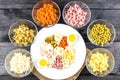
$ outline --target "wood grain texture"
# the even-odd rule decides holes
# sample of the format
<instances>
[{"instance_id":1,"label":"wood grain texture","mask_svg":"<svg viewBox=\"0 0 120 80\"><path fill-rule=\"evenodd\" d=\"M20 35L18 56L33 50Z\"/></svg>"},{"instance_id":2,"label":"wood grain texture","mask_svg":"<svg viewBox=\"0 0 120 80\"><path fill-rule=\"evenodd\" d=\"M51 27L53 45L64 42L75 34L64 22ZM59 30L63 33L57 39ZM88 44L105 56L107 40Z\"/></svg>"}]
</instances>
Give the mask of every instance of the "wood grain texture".
<instances>
[{"instance_id":1,"label":"wood grain texture","mask_svg":"<svg viewBox=\"0 0 120 80\"><path fill-rule=\"evenodd\" d=\"M4 65L4 61L6 56L11 50L16 49L21 47L17 47L12 44L9 42L0 42L0 75L8 75L6 71L5 70ZM107 47L106 48L112 52L114 57L115 57L115 66L111 74L115 74L120 75L120 48L119 50L120 46L120 42L114 42L114 43ZM87 42L86 45L86 47L92 50L93 49L97 47L89 42ZM85 68L81 75L86 75L91 74L85 69L87 68ZM30 48L26 48L24 49L30 50Z\"/></svg>"},{"instance_id":2,"label":"wood grain texture","mask_svg":"<svg viewBox=\"0 0 120 80\"><path fill-rule=\"evenodd\" d=\"M85 76L80 76L75 80L120 80L120 76L118 75L111 75L104 77L96 77L92 75L89 75ZM4 76L0 76L0 80L40 80L38 78L33 75L22 78L14 78L10 76L6 75Z\"/></svg>"},{"instance_id":3,"label":"wood grain texture","mask_svg":"<svg viewBox=\"0 0 120 80\"><path fill-rule=\"evenodd\" d=\"M118 75L109 75L105 77L96 77L92 75L89 75L85 76L80 76L75 80L120 80L120 76Z\"/></svg>"},{"instance_id":4,"label":"wood grain texture","mask_svg":"<svg viewBox=\"0 0 120 80\"><path fill-rule=\"evenodd\" d=\"M33 75L30 75L26 77L22 78L15 78L11 76L7 75L3 75L5 76L0 76L0 80L40 80L38 78Z\"/></svg>"},{"instance_id":5,"label":"wood grain texture","mask_svg":"<svg viewBox=\"0 0 120 80\"><path fill-rule=\"evenodd\" d=\"M8 31L11 25L15 22L20 19L27 19L33 21L32 18L31 14L31 10L27 10L11 9L7 9L3 10L0 10L0 41L3 42L8 42L9 40L8 35ZM116 35L117 35L115 39L116 42L120 41L120 32L119 34L120 28L119 29L120 25L120 19L119 21L120 17L120 10L92 10L92 16L90 22L96 19L105 19L114 25L116 30ZM81 34L86 42L90 41L88 40L86 32L87 32L87 27L88 25L80 29L77 30L81 33ZM59 22L59 23L63 23L64 25L64 22L62 18L62 15L61 18ZM37 28L40 30L40 27Z\"/></svg>"},{"instance_id":6,"label":"wood grain texture","mask_svg":"<svg viewBox=\"0 0 120 80\"><path fill-rule=\"evenodd\" d=\"M33 6L40 0L0 0L0 76L0 80L38 80L38 78L31 74L28 76L24 78L17 79L12 77L8 75L4 67L4 61L6 56L9 52L10 51L17 48L21 48L19 47L17 47L11 44L8 37L8 31L10 27L16 20L23 19L28 19L32 21L33 21L32 18L31 13ZM115 26L116 32L117 36L116 34L115 42L109 46L104 48L106 48L109 49L113 54L115 58L115 66L111 74L107 76L102 78L96 77L90 74L86 68L82 71L80 75L77 79L78 80L114 80L120 80L120 31L119 33L120 29L120 0L80 0L86 3L90 8L92 12L91 20L90 22L94 20L94 19L98 19L102 18L107 20L113 24ZM77 30L80 32L84 39L86 43L86 46L91 49L98 47L90 43L88 39L86 34L86 30L88 25L80 29ZM60 6L61 12L63 8L63 7L71 0L52 0L54 1ZM59 23L61 23L65 24L61 16ZM25 49L29 50L29 47L25 48ZM38 27L40 31L40 29L42 28Z\"/></svg>"},{"instance_id":7,"label":"wood grain texture","mask_svg":"<svg viewBox=\"0 0 120 80\"><path fill-rule=\"evenodd\" d=\"M4 0L0 0L0 9L12 9L10 8L19 9L32 9L35 3L39 1L40 0L6 0L8 1ZM120 9L120 3L119 5L120 1L120 0L80 0L86 3L87 5L88 3L88 7L89 5L92 10L92 8L95 9ZM70 1L72 1L70 0L52 0L55 1L61 8L62 9L65 5L66 4ZM72 0L73 1L75 0Z\"/></svg>"}]
</instances>

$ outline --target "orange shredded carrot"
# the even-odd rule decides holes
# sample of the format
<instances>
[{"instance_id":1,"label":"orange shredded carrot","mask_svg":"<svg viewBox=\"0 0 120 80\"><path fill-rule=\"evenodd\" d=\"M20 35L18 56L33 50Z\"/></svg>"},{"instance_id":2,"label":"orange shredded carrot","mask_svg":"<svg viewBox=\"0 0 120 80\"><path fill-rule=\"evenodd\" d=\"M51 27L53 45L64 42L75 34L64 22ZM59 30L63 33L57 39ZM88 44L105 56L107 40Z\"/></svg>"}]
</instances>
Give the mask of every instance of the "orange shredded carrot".
<instances>
[{"instance_id":1,"label":"orange shredded carrot","mask_svg":"<svg viewBox=\"0 0 120 80\"><path fill-rule=\"evenodd\" d=\"M60 42L59 46L65 49L66 47L67 46L68 46L67 40L67 36L63 36Z\"/></svg>"},{"instance_id":2,"label":"orange shredded carrot","mask_svg":"<svg viewBox=\"0 0 120 80\"><path fill-rule=\"evenodd\" d=\"M44 26L50 25L56 22L57 20L57 11L53 6L52 4L44 4L43 7L39 8L36 12L36 19Z\"/></svg>"}]
</instances>

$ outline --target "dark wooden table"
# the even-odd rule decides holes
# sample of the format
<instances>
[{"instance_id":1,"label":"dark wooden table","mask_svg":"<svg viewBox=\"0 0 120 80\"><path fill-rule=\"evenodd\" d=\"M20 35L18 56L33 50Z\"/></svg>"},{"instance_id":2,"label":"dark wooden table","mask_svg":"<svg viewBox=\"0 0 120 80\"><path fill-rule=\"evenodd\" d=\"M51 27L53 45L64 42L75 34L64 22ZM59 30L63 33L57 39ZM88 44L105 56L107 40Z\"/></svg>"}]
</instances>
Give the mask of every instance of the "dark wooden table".
<instances>
[{"instance_id":1,"label":"dark wooden table","mask_svg":"<svg viewBox=\"0 0 120 80\"><path fill-rule=\"evenodd\" d=\"M11 44L9 39L8 36L8 31L10 27L10 25L16 21L16 20L21 19L28 19L32 21L33 21L31 16L31 12L33 7L35 3L39 1L40 0L0 0L0 80L39 80L32 74L31 74L28 76L27 77L18 79L14 78L7 74L7 73L4 67L4 62L5 58L9 51L14 50L12 49L20 48ZM112 72L107 76L102 78L96 77L92 75L88 72L86 68L84 68L84 69L80 75L79 74L78 80L120 80L120 32L119 34L120 28L120 0L81 0L84 2L88 4L91 10L92 14L91 20L90 22L94 20L95 19L105 19L112 23L115 27L116 31L116 37L114 42L110 46L106 47L105 48L109 49L113 54L115 58L115 66ZM90 43L88 39L86 34L86 30L88 25L83 28L78 30L82 35L86 43L86 46L90 49L91 49L98 47ZM63 8L67 2L72 1L70 0L54 0L60 7L62 12L62 10ZM65 24L63 20L62 15L59 23L61 23ZM29 50L29 47L25 48ZM38 26L39 30L41 29Z\"/></svg>"}]
</instances>

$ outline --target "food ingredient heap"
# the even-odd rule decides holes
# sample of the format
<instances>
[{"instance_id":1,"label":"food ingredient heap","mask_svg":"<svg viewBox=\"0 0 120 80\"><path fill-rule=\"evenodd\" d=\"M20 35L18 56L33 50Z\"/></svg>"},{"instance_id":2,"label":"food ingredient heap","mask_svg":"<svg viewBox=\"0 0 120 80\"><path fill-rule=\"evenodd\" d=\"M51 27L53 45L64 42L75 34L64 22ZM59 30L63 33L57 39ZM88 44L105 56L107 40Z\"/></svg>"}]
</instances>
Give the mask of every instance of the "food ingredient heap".
<instances>
[{"instance_id":1,"label":"food ingredient heap","mask_svg":"<svg viewBox=\"0 0 120 80\"><path fill-rule=\"evenodd\" d=\"M110 30L106 25L102 24L94 24L90 31L89 35L91 40L96 44L99 45L103 45L110 41L111 37L112 34L111 34Z\"/></svg>"},{"instance_id":2,"label":"food ingredient heap","mask_svg":"<svg viewBox=\"0 0 120 80\"><path fill-rule=\"evenodd\" d=\"M108 58L107 54L98 52L94 53L92 53L92 54L89 61L89 67L91 68L92 72L96 73L94 72L98 73L97 72L101 74L102 73L107 70L109 66L108 62L109 56Z\"/></svg>"},{"instance_id":3,"label":"food ingredient heap","mask_svg":"<svg viewBox=\"0 0 120 80\"><path fill-rule=\"evenodd\" d=\"M78 28L83 25L84 25L86 19L87 13L88 12L83 11L81 7L79 5L75 4L74 6L70 6L68 10L67 10L65 14L65 18L67 22L68 23L72 26L76 28Z\"/></svg>"},{"instance_id":4,"label":"food ingredient heap","mask_svg":"<svg viewBox=\"0 0 120 80\"><path fill-rule=\"evenodd\" d=\"M56 34L46 37L44 42L42 43L40 47L41 51L41 53L40 60L37 61L39 62L44 56L44 61L40 62L43 64L44 64L46 65L42 67L46 67L58 69L60 70L68 68L70 65L74 63L75 59L75 44L73 43L69 44L67 40L68 38L67 36L60 33L54 33Z\"/></svg>"},{"instance_id":5,"label":"food ingredient heap","mask_svg":"<svg viewBox=\"0 0 120 80\"><path fill-rule=\"evenodd\" d=\"M27 72L30 68L30 57L26 57L28 56L21 54L23 53L17 52L19 53L14 53L14 56L11 58L10 63L10 71L13 71L15 73L22 73Z\"/></svg>"},{"instance_id":6,"label":"food ingredient heap","mask_svg":"<svg viewBox=\"0 0 120 80\"><path fill-rule=\"evenodd\" d=\"M42 26L46 26L54 24L57 20L58 19L57 14L58 12L57 11L52 4L44 4L43 7L39 8L36 12L36 20L38 20L41 25L42 23Z\"/></svg>"},{"instance_id":7,"label":"food ingredient heap","mask_svg":"<svg viewBox=\"0 0 120 80\"><path fill-rule=\"evenodd\" d=\"M31 43L32 43L32 42L34 38L35 34L34 35L35 31L34 30L29 28L29 27L24 24L22 24L17 28L13 29L14 34L13 39L17 44L21 46L25 46Z\"/></svg>"}]
</instances>

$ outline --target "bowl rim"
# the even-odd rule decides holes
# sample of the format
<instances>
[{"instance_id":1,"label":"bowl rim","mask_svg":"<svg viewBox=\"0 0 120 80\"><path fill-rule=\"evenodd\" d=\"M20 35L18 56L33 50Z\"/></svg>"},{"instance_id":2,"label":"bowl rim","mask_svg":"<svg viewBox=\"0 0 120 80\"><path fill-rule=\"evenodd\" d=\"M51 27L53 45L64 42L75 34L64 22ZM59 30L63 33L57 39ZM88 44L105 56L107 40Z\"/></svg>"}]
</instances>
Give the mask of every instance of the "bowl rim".
<instances>
[{"instance_id":1,"label":"bowl rim","mask_svg":"<svg viewBox=\"0 0 120 80\"><path fill-rule=\"evenodd\" d=\"M30 52L28 50L20 48L16 48L18 49L14 49L9 52L8 53L6 57L5 58L4 65L6 66L4 66L6 71L7 71L8 74L16 78L21 78L29 75L32 71L34 67L34 64L33 64ZM11 53L14 51L19 51L17 50L21 51L25 51L28 55L29 54L31 64L32 62L32 67L31 65L30 70L26 75L18 77L19 76L15 76L9 72L11 72L12 71L8 71L8 69L6 65L7 63L6 59L11 55L15 53ZM22 52L22 54L23 54L23 53ZM26 54L25 53L25 55L26 55ZM22 73L21 72L21 74L22 74Z\"/></svg>"},{"instance_id":2,"label":"bowl rim","mask_svg":"<svg viewBox=\"0 0 120 80\"><path fill-rule=\"evenodd\" d=\"M106 76L111 73L114 68L115 64L115 59L111 51L105 48L96 48L92 49L88 55L86 57L85 63L86 67L89 72L90 73L95 76L100 77L102 77ZM98 50L100 50L98 49L104 50L108 52L108 54L110 54L113 60L112 68L110 70L106 75L100 76L95 75L93 72L91 72L89 68L87 63L88 63L87 59L90 59L87 57L91 56L93 51Z\"/></svg>"},{"instance_id":3,"label":"bowl rim","mask_svg":"<svg viewBox=\"0 0 120 80\"><path fill-rule=\"evenodd\" d=\"M114 24L112 24L106 20L104 19L97 19L93 20L88 26L87 29L87 36L90 42L95 45L101 47L105 47L111 45L114 41L116 37L116 31L114 26L112 25ZM106 23L110 24L113 30L113 34L114 33L112 41L110 41L110 43L106 45L99 45L93 42L90 37L89 34L89 32L91 25L95 23L96 22L98 21L102 21Z\"/></svg>"},{"instance_id":4,"label":"bowl rim","mask_svg":"<svg viewBox=\"0 0 120 80\"><path fill-rule=\"evenodd\" d=\"M33 39L32 43L28 44L30 45L23 46L19 45L15 42L13 42L12 38L10 36L10 32L13 26L18 22L22 21L26 21L33 25L35 28L36 35L38 32L37 26L31 21L26 19L20 19L18 20L11 25L8 32L8 36L11 43L16 46L23 47L27 47L31 45L33 43L34 39Z\"/></svg>"},{"instance_id":5,"label":"bowl rim","mask_svg":"<svg viewBox=\"0 0 120 80\"><path fill-rule=\"evenodd\" d=\"M82 1L77 1L79 0L75 1L71 1L67 3L64 7L62 11L62 17L65 23L70 26L76 29L82 28L88 24L90 22L91 18L91 12L90 8L87 4ZM90 16L88 19L88 20L85 24L80 27L75 27L71 25L65 20L64 15L65 8L71 3L77 3L75 2L79 2L85 5L88 9ZM81 6L80 5L80 7L81 7Z\"/></svg>"},{"instance_id":6,"label":"bowl rim","mask_svg":"<svg viewBox=\"0 0 120 80\"><path fill-rule=\"evenodd\" d=\"M36 6L37 5L42 2L41 0L39 1L33 6L32 11L32 18L35 23L39 26L43 28L47 28L51 27L59 22L59 21L61 17L61 12L60 8L58 4L52 0L51 0L51 4L52 2L58 9L59 14L58 17L57 21L53 24L52 25L44 26L40 25L36 22L37 20L35 18L34 14L34 10Z\"/></svg>"}]
</instances>

